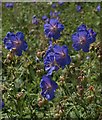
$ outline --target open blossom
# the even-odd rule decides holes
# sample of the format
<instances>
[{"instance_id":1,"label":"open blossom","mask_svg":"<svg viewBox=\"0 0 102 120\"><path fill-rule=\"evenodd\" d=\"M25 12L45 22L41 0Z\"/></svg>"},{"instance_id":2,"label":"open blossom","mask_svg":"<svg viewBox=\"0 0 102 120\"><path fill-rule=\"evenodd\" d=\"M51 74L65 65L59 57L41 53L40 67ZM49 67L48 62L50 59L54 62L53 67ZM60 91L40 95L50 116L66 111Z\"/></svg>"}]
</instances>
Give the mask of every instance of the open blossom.
<instances>
[{"instance_id":1,"label":"open blossom","mask_svg":"<svg viewBox=\"0 0 102 120\"><path fill-rule=\"evenodd\" d=\"M49 22L44 24L44 29L45 35L49 38L53 38L55 40L59 39L61 35L60 34L61 30L62 32L64 28L63 24L61 24L58 20L53 18L54 19L50 19Z\"/></svg>"},{"instance_id":2,"label":"open blossom","mask_svg":"<svg viewBox=\"0 0 102 120\"><path fill-rule=\"evenodd\" d=\"M52 8L56 8L56 3L53 3L52 6Z\"/></svg>"},{"instance_id":3,"label":"open blossom","mask_svg":"<svg viewBox=\"0 0 102 120\"><path fill-rule=\"evenodd\" d=\"M39 22L36 16L34 15L32 18L32 24L33 24L37 25Z\"/></svg>"},{"instance_id":4,"label":"open blossom","mask_svg":"<svg viewBox=\"0 0 102 120\"><path fill-rule=\"evenodd\" d=\"M41 80L40 85L40 86L42 90L41 95L48 100L52 100L55 96L54 95L55 92L58 87L57 83L50 78L52 77L44 75Z\"/></svg>"},{"instance_id":5,"label":"open blossom","mask_svg":"<svg viewBox=\"0 0 102 120\"><path fill-rule=\"evenodd\" d=\"M3 39L6 50L7 49L14 52L15 55L20 56L22 55L22 51L26 51L28 47L27 43L24 41L24 34L22 32L18 32L15 34L12 32L8 32L5 38Z\"/></svg>"},{"instance_id":6,"label":"open blossom","mask_svg":"<svg viewBox=\"0 0 102 120\"><path fill-rule=\"evenodd\" d=\"M82 9L83 8L79 5L77 5L76 8L77 12L80 12Z\"/></svg>"},{"instance_id":7,"label":"open blossom","mask_svg":"<svg viewBox=\"0 0 102 120\"><path fill-rule=\"evenodd\" d=\"M46 52L46 54L44 58L44 65L45 69L48 73L48 75L51 75L53 71L56 71L60 68L64 69L66 65L70 64L71 60L70 56L68 54L68 49L66 45L60 46L55 44L54 46L50 46Z\"/></svg>"},{"instance_id":8,"label":"open blossom","mask_svg":"<svg viewBox=\"0 0 102 120\"><path fill-rule=\"evenodd\" d=\"M76 31L73 35L72 33L72 37L73 45L72 45L75 50L78 51L81 49L85 52L89 52L89 48L91 43L95 42L96 38L96 32L92 31L94 30L92 29L91 28L87 30L87 27L83 24L81 25L77 28L77 33Z\"/></svg>"},{"instance_id":9,"label":"open blossom","mask_svg":"<svg viewBox=\"0 0 102 120\"><path fill-rule=\"evenodd\" d=\"M101 9L101 5L98 5L96 8L96 9L99 13Z\"/></svg>"}]
</instances>

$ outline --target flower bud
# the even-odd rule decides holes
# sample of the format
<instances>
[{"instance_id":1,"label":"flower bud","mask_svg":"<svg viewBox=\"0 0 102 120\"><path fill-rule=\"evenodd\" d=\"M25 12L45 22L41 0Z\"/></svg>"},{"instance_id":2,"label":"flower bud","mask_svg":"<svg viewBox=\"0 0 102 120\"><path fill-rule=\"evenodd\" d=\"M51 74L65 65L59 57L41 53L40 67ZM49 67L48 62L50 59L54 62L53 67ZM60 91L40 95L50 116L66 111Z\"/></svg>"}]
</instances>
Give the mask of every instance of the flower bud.
<instances>
[{"instance_id":1,"label":"flower bud","mask_svg":"<svg viewBox=\"0 0 102 120\"><path fill-rule=\"evenodd\" d=\"M41 96L39 99L38 97L38 101L42 101L42 100Z\"/></svg>"},{"instance_id":2,"label":"flower bud","mask_svg":"<svg viewBox=\"0 0 102 120\"><path fill-rule=\"evenodd\" d=\"M64 96L64 98L63 96L64 100L68 99L68 96Z\"/></svg>"},{"instance_id":3,"label":"flower bud","mask_svg":"<svg viewBox=\"0 0 102 120\"><path fill-rule=\"evenodd\" d=\"M36 73L40 75L42 75L44 71L43 69L39 69L35 71L37 72Z\"/></svg>"},{"instance_id":4,"label":"flower bud","mask_svg":"<svg viewBox=\"0 0 102 120\"><path fill-rule=\"evenodd\" d=\"M90 47L90 51L94 51L95 48L94 45L91 45Z\"/></svg>"},{"instance_id":5,"label":"flower bud","mask_svg":"<svg viewBox=\"0 0 102 120\"><path fill-rule=\"evenodd\" d=\"M11 51L8 55L7 53L7 60L12 60L13 56L13 53Z\"/></svg>"},{"instance_id":6,"label":"flower bud","mask_svg":"<svg viewBox=\"0 0 102 120\"><path fill-rule=\"evenodd\" d=\"M91 86L90 85L89 90L94 92L95 90L93 86Z\"/></svg>"},{"instance_id":7,"label":"flower bud","mask_svg":"<svg viewBox=\"0 0 102 120\"><path fill-rule=\"evenodd\" d=\"M49 102L47 101L49 100L43 99L42 99L41 96L38 100L38 106L41 107Z\"/></svg>"},{"instance_id":8,"label":"flower bud","mask_svg":"<svg viewBox=\"0 0 102 120\"><path fill-rule=\"evenodd\" d=\"M49 102L47 101L49 100L45 99L43 100L44 104L47 104Z\"/></svg>"},{"instance_id":9,"label":"flower bud","mask_svg":"<svg viewBox=\"0 0 102 120\"><path fill-rule=\"evenodd\" d=\"M45 51L40 51L42 52L38 51L37 54L37 56L38 58L43 56L44 55Z\"/></svg>"},{"instance_id":10,"label":"flower bud","mask_svg":"<svg viewBox=\"0 0 102 120\"><path fill-rule=\"evenodd\" d=\"M38 51L37 53L37 57L41 57L41 52Z\"/></svg>"},{"instance_id":11,"label":"flower bud","mask_svg":"<svg viewBox=\"0 0 102 120\"><path fill-rule=\"evenodd\" d=\"M43 105L43 101L39 101L38 104L39 107L42 107Z\"/></svg>"},{"instance_id":12,"label":"flower bud","mask_svg":"<svg viewBox=\"0 0 102 120\"><path fill-rule=\"evenodd\" d=\"M63 112L62 110L59 110L59 115L62 116Z\"/></svg>"},{"instance_id":13,"label":"flower bud","mask_svg":"<svg viewBox=\"0 0 102 120\"><path fill-rule=\"evenodd\" d=\"M54 117L58 119L59 117L60 119L60 114L56 113Z\"/></svg>"},{"instance_id":14,"label":"flower bud","mask_svg":"<svg viewBox=\"0 0 102 120\"><path fill-rule=\"evenodd\" d=\"M77 88L79 97L80 96L82 96L84 91L84 87L82 85L78 85Z\"/></svg>"},{"instance_id":15,"label":"flower bud","mask_svg":"<svg viewBox=\"0 0 102 120\"><path fill-rule=\"evenodd\" d=\"M17 100L21 98L22 97L24 93L22 92L20 92L17 94L16 95Z\"/></svg>"},{"instance_id":16,"label":"flower bud","mask_svg":"<svg viewBox=\"0 0 102 120\"><path fill-rule=\"evenodd\" d=\"M62 84L65 80L64 76L60 76L59 81L60 79L60 81Z\"/></svg>"},{"instance_id":17,"label":"flower bud","mask_svg":"<svg viewBox=\"0 0 102 120\"><path fill-rule=\"evenodd\" d=\"M93 95L89 96L88 95L87 99L89 102L90 103L93 101L94 97Z\"/></svg>"},{"instance_id":18,"label":"flower bud","mask_svg":"<svg viewBox=\"0 0 102 120\"><path fill-rule=\"evenodd\" d=\"M102 55L98 55L99 62L100 61L102 61Z\"/></svg>"}]
</instances>

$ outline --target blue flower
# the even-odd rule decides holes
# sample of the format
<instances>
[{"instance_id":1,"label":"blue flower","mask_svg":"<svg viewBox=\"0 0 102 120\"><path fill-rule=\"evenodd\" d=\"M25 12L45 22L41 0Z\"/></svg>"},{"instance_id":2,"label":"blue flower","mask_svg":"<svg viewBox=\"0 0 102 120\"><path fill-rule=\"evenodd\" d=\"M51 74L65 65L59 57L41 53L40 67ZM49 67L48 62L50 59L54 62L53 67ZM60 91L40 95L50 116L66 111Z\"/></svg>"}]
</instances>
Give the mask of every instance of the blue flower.
<instances>
[{"instance_id":1,"label":"blue flower","mask_svg":"<svg viewBox=\"0 0 102 120\"><path fill-rule=\"evenodd\" d=\"M72 45L75 50L78 51L81 49L85 52L89 52L89 48L91 43L95 42L96 38L96 32L95 32L91 29L87 30L87 27L83 24L81 25L77 28L77 33L76 31L73 35L72 33L72 37L73 45Z\"/></svg>"},{"instance_id":2,"label":"blue flower","mask_svg":"<svg viewBox=\"0 0 102 120\"><path fill-rule=\"evenodd\" d=\"M65 68L65 66L70 64L71 60L70 56L68 54L68 49L66 45L61 46L57 45L54 45L53 49L55 56L55 60L58 65L63 69Z\"/></svg>"},{"instance_id":3,"label":"blue flower","mask_svg":"<svg viewBox=\"0 0 102 120\"><path fill-rule=\"evenodd\" d=\"M86 56L86 59L89 60L90 58L90 56Z\"/></svg>"},{"instance_id":4,"label":"blue flower","mask_svg":"<svg viewBox=\"0 0 102 120\"><path fill-rule=\"evenodd\" d=\"M66 45L63 45L62 47L58 45L55 44L53 47L51 44L46 52L44 59L44 66L46 71L48 72L47 75L51 75L53 71L56 71L60 68L64 69L66 65L70 64L71 60L69 55L68 54L68 49Z\"/></svg>"},{"instance_id":5,"label":"blue flower","mask_svg":"<svg viewBox=\"0 0 102 120\"><path fill-rule=\"evenodd\" d=\"M55 81L51 80L51 77L49 76L44 75L41 80L40 85L40 86L42 90L41 95L48 100L52 100L55 96L54 94L56 90L58 87L57 83Z\"/></svg>"},{"instance_id":6,"label":"blue flower","mask_svg":"<svg viewBox=\"0 0 102 120\"><path fill-rule=\"evenodd\" d=\"M45 35L49 38L53 38L55 40L59 39L61 35L60 34L61 31L63 31L64 27L57 19L50 19L49 22L44 25L44 29Z\"/></svg>"},{"instance_id":7,"label":"blue flower","mask_svg":"<svg viewBox=\"0 0 102 120\"><path fill-rule=\"evenodd\" d=\"M96 37L97 33L92 30L94 29L91 28L89 29L88 30L88 31L90 35L90 43L92 43L96 41Z\"/></svg>"},{"instance_id":8,"label":"blue flower","mask_svg":"<svg viewBox=\"0 0 102 120\"><path fill-rule=\"evenodd\" d=\"M37 25L39 22L35 15L32 17L32 24L33 24Z\"/></svg>"},{"instance_id":9,"label":"blue flower","mask_svg":"<svg viewBox=\"0 0 102 120\"><path fill-rule=\"evenodd\" d=\"M18 32L15 34L12 32L8 32L5 38L4 37L4 42L5 48L9 50L14 52L15 55L20 56L22 55L22 51L26 51L28 47L27 43L24 41L24 34L22 32Z\"/></svg>"},{"instance_id":10,"label":"blue flower","mask_svg":"<svg viewBox=\"0 0 102 120\"><path fill-rule=\"evenodd\" d=\"M13 8L14 4L15 3L6 3L5 6L7 8Z\"/></svg>"},{"instance_id":11,"label":"blue flower","mask_svg":"<svg viewBox=\"0 0 102 120\"><path fill-rule=\"evenodd\" d=\"M98 5L96 8L96 9L99 13L101 9L101 5Z\"/></svg>"},{"instance_id":12,"label":"blue flower","mask_svg":"<svg viewBox=\"0 0 102 120\"><path fill-rule=\"evenodd\" d=\"M60 6L64 4L64 2L58 2L58 3Z\"/></svg>"},{"instance_id":13,"label":"blue flower","mask_svg":"<svg viewBox=\"0 0 102 120\"><path fill-rule=\"evenodd\" d=\"M81 12L82 8L80 5L77 5L76 8L77 12Z\"/></svg>"},{"instance_id":14,"label":"blue flower","mask_svg":"<svg viewBox=\"0 0 102 120\"><path fill-rule=\"evenodd\" d=\"M56 8L56 3L53 3L52 6L52 8Z\"/></svg>"},{"instance_id":15,"label":"blue flower","mask_svg":"<svg viewBox=\"0 0 102 120\"><path fill-rule=\"evenodd\" d=\"M5 106L3 101L0 99L0 111L3 107L4 109L4 105Z\"/></svg>"}]
</instances>

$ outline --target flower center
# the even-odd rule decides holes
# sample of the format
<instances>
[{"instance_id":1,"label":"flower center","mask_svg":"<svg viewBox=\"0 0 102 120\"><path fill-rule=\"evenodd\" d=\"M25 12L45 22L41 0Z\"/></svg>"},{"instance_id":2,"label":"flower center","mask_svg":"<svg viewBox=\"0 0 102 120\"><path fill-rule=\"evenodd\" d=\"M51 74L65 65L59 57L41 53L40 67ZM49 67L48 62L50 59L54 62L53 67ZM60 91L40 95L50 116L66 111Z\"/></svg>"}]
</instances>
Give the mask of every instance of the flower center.
<instances>
[{"instance_id":1,"label":"flower center","mask_svg":"<svg viewBox=\"0 0 102 120\"><path fill-rule=\"evenodd\" d=\"M46 85L46 89L48 90L52 89L52 87L50 83L45 83Z\"/></svg>"},{"instance_id":2,"label":"flower center","mask_svg":"<svg viewBox=\"0 0 102 120\"><path fill-rule=\"evenodd\" d=\"M82 45L86 43L86 38L82 36L82 37L79 38L81 46Z\"/></svg>"},{"instance_id":3,"label":"flower center","mask_svg":"<svg viewBox=\"0 0 102 120\"><path fill-rule=\"evenodd\" d=\"M65 58L66 56L67 55L63 52L60 53L62 58Z\"/></svg>"},{"instance_id":4,"label":"flower center","mask_svg":"<svg viewBox=\"0 0 102 120\"><path fill-rule=\"evenodd\" d=\"M93 36L93 34L94 33L90 32L90 36Z\"/></svg>"},{"instance_id":5,"label":"flower center","mask_svg":"<svg viewBox=\"0 0 102 120\"><path fill-rule=\"evenodd\" d=\"M51 26L51 31L53 32L57 31L57 29L56 25L52 25L54 26Z\"/></svg>"},{"instance_id":6,"label":"flower center","mask_svg":"<svg viewBox=\"0 0 102 120\"><path fill-rule=\"evenodd\" d=\"M13 42L16 47L19 47L20 46L22 42L19 40L17 40Z\"/></svg>"}]
</instances>

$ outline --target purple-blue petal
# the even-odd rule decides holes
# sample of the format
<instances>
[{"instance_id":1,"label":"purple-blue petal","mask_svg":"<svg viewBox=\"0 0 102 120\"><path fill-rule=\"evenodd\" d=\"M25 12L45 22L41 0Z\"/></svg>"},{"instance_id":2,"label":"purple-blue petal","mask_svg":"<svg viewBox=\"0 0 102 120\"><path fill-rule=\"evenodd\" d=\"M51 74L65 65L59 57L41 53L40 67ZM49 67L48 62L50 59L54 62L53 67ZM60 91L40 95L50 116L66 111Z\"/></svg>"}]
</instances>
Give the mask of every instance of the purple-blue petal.
<instances>
[{"instance_id":1,"label":"purple-blue petal","mask_svg":"<svg viewBox=\"0 0 102 120\"><path fill-rule=\"evenodd\" d=\"M81 45L78 43L73 43L72 46L76 51L79 51L81 49Z\"/></svg>"},{"instance_id":2,"label":"purple-blue petal","mask_svg":"<svg viewBox=\"0 0 102 120\"><path fill-rule=\"evenodd\" d=\"M17 32L16 35L19 40L24 40L24 34L21 32Z\"/></svg>"},{"instance_id":3,"label":"purple-blue petal","mask_svg":"<svg viewBox=\"0 0 102 120\"><path fill-rule=\"evenodd\" d=\"M85 24L80 25L77 29L77 31L85 31L87 29Z\"/></svg>"},{"instance_id":4,"label":"purple-blue petal","mask_svg":"<svg viewBox=\"0 0 102 120\"><path fill-rule=\"evenodd\" d=\"M89 52L89 48L90 46L91 45L87 44L83 46L82 49L84 52Z\"/></svg>"},{"instance_id":5,"label":"purple-blue petal","mask_svg":"<svg viewBox=\"0 0 102 120\"><path fill-rule=\"evenodd\" d=\"M59 39L61 35L60 36L60 32L56 32L53 36L54 41L55 40Z\"/></svg>"},{"instance_id":6,"label":"purple-blue petal","mask_svg":"<svg viewBox=\"0 0 102 120\"><path fill-rule=\"evenodd\" d=\"M60 24L59 22L58 27L59 31L63 31L64 29L64 28L63 24Z\"/></svg>"},{"instance_id":7,"label":"purple-blue petal","mask_svg":"<svg viewBox=\"0 0 102 120\"><path fill-rule=\"evenodd\" d=\"M22 55L22 49L16 49L15 54L15 55L20 56Z\"/></svg>"},{"instance_id":8,"label":"purple-blue petal","mask_svg":"<svg viewBox=\"0 0 102 120\"><path fill-rule=\"evenodd\" d=\"M78 44L79 38L79 34L78 33L74 33L73 35L72 33L72 40L73 42L77 42Z\"/></svg>"}]
</instances>

